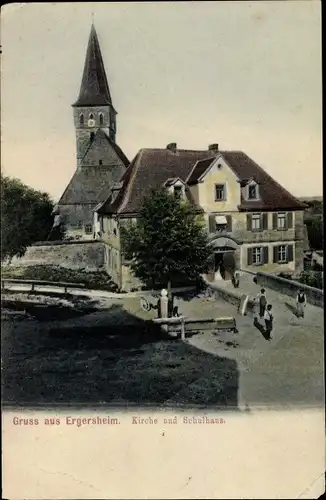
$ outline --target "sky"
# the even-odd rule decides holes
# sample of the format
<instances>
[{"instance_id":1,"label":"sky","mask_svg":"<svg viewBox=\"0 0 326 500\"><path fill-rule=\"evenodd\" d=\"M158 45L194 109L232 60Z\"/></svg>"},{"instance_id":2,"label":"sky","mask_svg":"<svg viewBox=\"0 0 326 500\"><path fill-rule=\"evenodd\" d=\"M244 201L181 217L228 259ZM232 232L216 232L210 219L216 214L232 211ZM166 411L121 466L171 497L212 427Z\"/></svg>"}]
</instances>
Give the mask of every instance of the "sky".
<instances>
[{"instance_id":1,"label":"sky","mask_svg":"<svg viewBox=\"0 0 326 500\"><path fill-rule=\"evenodd\" d=\"M117 111L117 142L131 161L140 148L163 147L173 141L182 149L207 149L209 144L217 142L222 150L242 150L258 163L281 184L296 196L322 196L322 90L321 67L321 25L320 2L316 0L248 2L165 2L51 3L7 4L1 11L1 42L2 46L1 83L2 172L40 190L49 192L55 201L60 197L76 168L75 132L71 105L78 96L92 18L96 27L114 106Z\"/></svg>"}]
</instances>

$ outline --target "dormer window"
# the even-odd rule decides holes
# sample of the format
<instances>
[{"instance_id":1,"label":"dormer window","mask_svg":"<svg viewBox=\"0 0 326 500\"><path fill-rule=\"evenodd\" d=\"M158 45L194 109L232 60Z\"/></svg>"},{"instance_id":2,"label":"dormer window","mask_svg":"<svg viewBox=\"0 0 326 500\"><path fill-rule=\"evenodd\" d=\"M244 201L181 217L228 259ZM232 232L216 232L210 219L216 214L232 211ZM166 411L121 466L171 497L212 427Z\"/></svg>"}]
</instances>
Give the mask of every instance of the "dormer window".
<instances>
[{"instance_id":1,"label":"dormer window","mask_svg":"<svg viewBox=\"0 0 326 500\"><path fill-rule=\"evenodd\" d=\"M82 113L79 118L80 126L84 126L84 116Z\"/></svg>"},{"instance_id":2,"label":"dormer window","mask_svg":"<svg viewBox=\"0 0 326 500\"><path fill-rule=\"evenodd\" d=\"M174 186L174 196L176 199L180 199L182 198L183 190L182 186Z\"/></svg>"},{"instance_id":3,"label":"dormer window","mask_svg":"<svg viewBox=\"0 0 326 500\"><path fill-rule=\"evenodd\" d=\"M102 113L100 113L99 116L99 122L101 126L104 124L104 118Z\"/></svg>"},{"instance_id":4,"label":"dormer window","mask_svg":"<svg viewBox=\"0 0 326 500\"><path fill-rule=\"evenodd\" d=\"M248 199L250 200L254 200L258 199L258 188L257 184L252 184L248 186Z\"/></svg>"}]
</instances>

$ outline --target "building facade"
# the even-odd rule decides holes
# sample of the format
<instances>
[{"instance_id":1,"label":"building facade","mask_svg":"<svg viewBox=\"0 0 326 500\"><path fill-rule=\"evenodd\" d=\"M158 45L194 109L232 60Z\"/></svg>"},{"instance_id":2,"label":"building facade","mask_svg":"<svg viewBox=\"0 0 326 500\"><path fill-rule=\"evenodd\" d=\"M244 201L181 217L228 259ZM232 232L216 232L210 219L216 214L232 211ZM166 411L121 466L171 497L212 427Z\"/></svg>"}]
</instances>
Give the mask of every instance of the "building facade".
<instances>
[{"instance_id":1,"label":"building facade","mask_svg":"<svg viewBox=\"0 0 326 500\"><path fill-rule=\"evenodd\" d=\"M220 151L217 144L210 145L206 151L179 150L173 142L164 149L141 149L118 183L114 185L109 196L105 202L98 205L94 213L94 221L99 231L99 236L106 243L105 264L108 273L121 289L126 291L139 288L143 285L132 274L128 265L124 258L120 232L120 227L129 220L136 220L144 198L151 189L162 187L194 205L205 218L211 249L210 271L207 276L209 280L230 279L235 268L255 272L259 270L271 273L284 272L294 274L303 270L304 231L303 212L306 205L294 197L271 177L255 162L244 153L239 151Z\"/></svg>"},{"instance_id":2,"label":"building facade","mask_svg":"<svg viewBox=\"0 0 326 500\"><path fill-rule=\"evenodd\" d=\"M106 200L113 184L120 179L126 169L129 165L129 161L116 142L117 128L117 113L113 104L96 31L94 25L92 25L88 43L80 91L77 101L72 105L76 140L76 156L77 168L58 203L57 210L66 229L68 236L75 238L94 238L93 223L93 211L99 202Z\"/></svg>"}]
</instances>

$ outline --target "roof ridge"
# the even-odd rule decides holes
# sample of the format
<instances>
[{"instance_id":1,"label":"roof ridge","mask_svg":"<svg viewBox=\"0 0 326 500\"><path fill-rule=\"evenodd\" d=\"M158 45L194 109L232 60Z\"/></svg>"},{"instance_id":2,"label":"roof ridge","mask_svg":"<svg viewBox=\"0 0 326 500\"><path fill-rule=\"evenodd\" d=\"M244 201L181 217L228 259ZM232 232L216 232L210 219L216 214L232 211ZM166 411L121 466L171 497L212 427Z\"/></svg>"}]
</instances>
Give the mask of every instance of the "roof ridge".
<instances>
[{"instance_id":1,"label":"roof ridge","mask_svg":"<svg viewBox=\"0 0 326 500\"><path fill-rule=\"evenodd\" d=\"M210 162L207 166L206 170L200 175L203 175L211 165L213 162L217 157L218 156L211 156L213 157L204 158L196 161L193 167L190 172L185 181L186 185L190 181L191 177L195 171L197 166L199 165L203 162L208 162L206 161L210 160Z\"/></svg>"},{"instance_id":2,"label":"roof ridge","mask_svg":"<svg viewBox=\"0 0 326 500\"><path fill-rule=\"evenodd\" d=\"M125 192L119 208L118 207L116 212L121 213L128 201L128 198L130 195L132 188L136 175L138 169L140 164L140 160L143 154L143 150L141 149L134 160L134 165L130 164L129 168L130 168L134 167L134 171L131 172L131 176L130 177L127 181L126 190Z\"/></svg>"}]
</instances>

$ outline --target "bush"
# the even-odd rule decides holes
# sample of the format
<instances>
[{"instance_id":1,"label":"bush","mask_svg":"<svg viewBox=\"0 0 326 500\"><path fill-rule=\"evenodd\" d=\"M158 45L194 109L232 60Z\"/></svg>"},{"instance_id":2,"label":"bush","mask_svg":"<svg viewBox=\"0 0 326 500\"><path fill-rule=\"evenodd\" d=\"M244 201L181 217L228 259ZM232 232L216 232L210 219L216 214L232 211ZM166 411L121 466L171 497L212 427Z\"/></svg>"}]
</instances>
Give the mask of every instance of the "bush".
<instances>
[{"instance_id":1,"label":"bush","mask_svg":"<svg viewBox=\"0 0 326 500\"><path fill-rule=\"evenodd\" d=\"M317 271L303 271L299 276L298 281L303 284L316 288L321 289L323 289L323 276L321 272Z\"/></svg>"}]
</instances>

